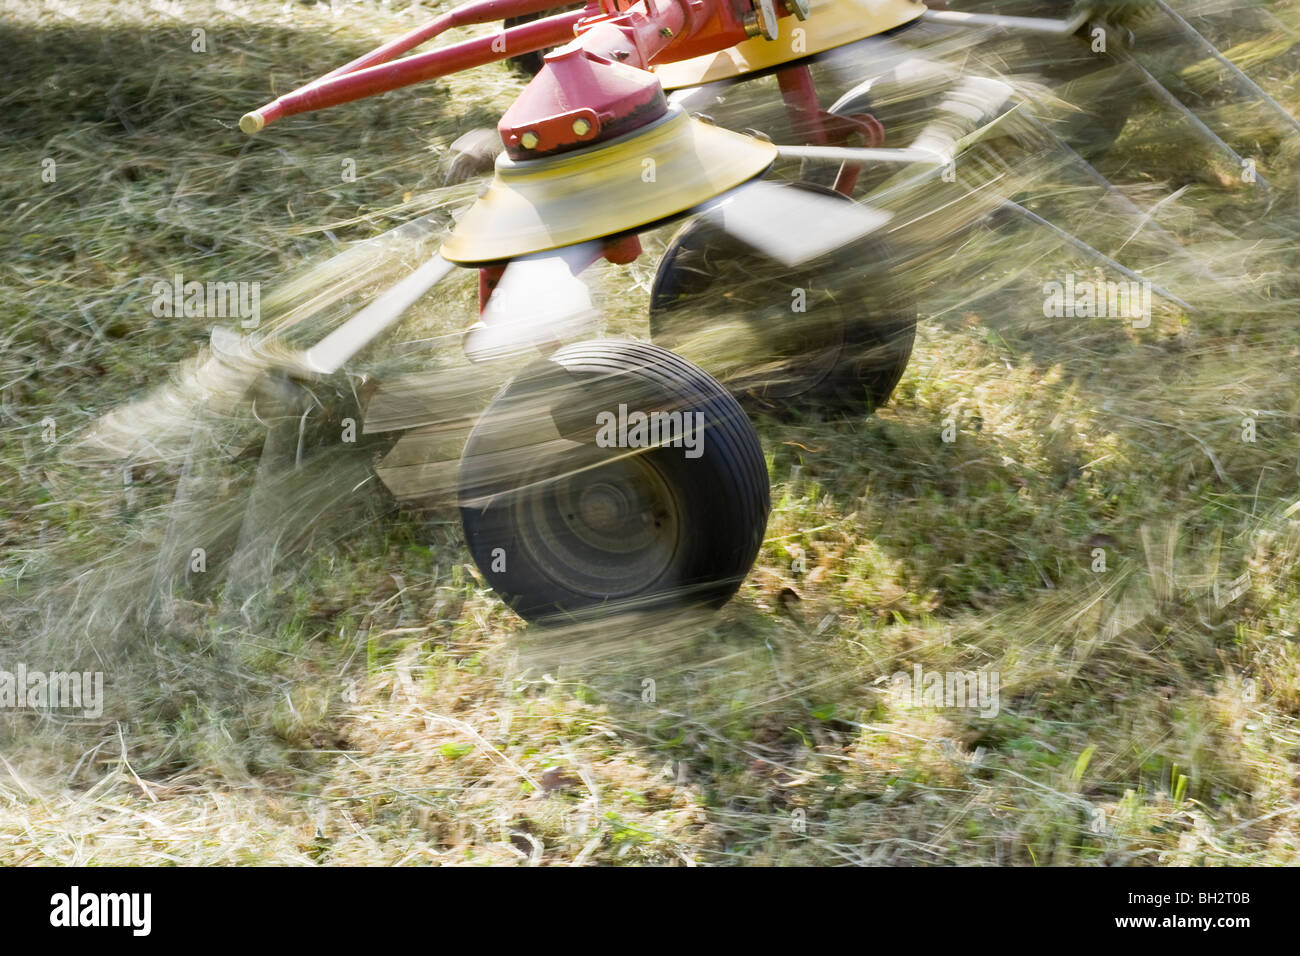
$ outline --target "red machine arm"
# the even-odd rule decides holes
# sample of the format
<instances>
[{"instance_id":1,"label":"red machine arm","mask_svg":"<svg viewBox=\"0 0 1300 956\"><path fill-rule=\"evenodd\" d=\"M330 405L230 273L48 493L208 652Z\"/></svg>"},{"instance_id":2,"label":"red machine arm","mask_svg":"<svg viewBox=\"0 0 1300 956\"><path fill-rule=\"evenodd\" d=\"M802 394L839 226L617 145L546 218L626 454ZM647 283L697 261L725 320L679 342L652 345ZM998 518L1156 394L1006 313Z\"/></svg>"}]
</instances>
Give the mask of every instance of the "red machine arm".
<instances>
[{"instance_id":1,"label":"red machine arm","mask_svg":"<svg viewBox=\"0 0 1300 956\"><path fill-rule=\"evenodd\" d=\"M556 0L476 0L250 113L241 118L240 129L251 135L278 118L349 102L524 53L566 44L581 33L584 49L598 57L616 60L643 70L658 59L694 54L696 49L724 49L750 36L746 0L589 0L588 8L528 23L495 34L391 62L393 58L450 26L489 16L513 15L554 4Z\"/></svg>"},{"instance_id":2,"label":"red machine arm","mask_svg":"<svg viewBox=\"0 0 1300 956\"><path fill-rule=\"evenodd\" d=\"M284 95L241 118L239 127L246 133L255 133L271 122L284 117L337 105L493 62L507 57L563 44L572 40L577 26L589 13L583 10L535 21L492 35L461 42L442 49L411 56L396 62L387 62L334 73ZM386 60L398 55L397 47L413 36L409 34L388 47L382 47L353 63L383 54Z\"/></svg>"},{"instance_id":3,"label":"red machine arm","mask_svg":"<svg viewBox=\"0 0 1300 956\"><path fill-rule=\"evenodd\" d=\"M474 0L437 17L428 23L324 75L323 80L388 62L448 30L464 26L501 21L514 17L546 12L570 5L564 0ZM591 0L585 13L594 16L600 12L598 0Z\"/></svg>"}]
</instances>

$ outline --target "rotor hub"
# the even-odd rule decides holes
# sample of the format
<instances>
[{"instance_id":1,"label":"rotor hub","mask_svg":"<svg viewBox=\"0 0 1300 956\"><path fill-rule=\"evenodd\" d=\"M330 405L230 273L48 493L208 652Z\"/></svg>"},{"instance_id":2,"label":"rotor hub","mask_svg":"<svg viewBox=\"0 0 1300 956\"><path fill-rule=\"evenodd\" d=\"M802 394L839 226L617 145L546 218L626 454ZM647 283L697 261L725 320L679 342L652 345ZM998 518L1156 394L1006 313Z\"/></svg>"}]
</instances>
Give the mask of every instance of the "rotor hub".
<instances>
[{"instance_id":1,"label":"rotor hub","mask_svg":"<svg viewBox=\"0 0 1300 956\"><path fill-rule=\"evenodd\" d=\"M499 121L499 130L508 155L514 160L528 160L566 152L613 139L660 119L669 109L661 84L654 75L572 44L546 55L544 68Z\"/></svg>"},{"instance_id":2,"label":"rotor hub","mask_svg":"<svg viewBox=\"0 0 1300 956\"><path fill-rule=\"evenodd\" d=\"M685 213L766 172L778 155L773 144L705 124L686 115L680 107L672 107L662 116L612 139L520 162L507 154L498 157L495 176L486 191L460 220L441 251L447 260L477 267L593 240L619 236Z\"/></svg>"}]
</instances>

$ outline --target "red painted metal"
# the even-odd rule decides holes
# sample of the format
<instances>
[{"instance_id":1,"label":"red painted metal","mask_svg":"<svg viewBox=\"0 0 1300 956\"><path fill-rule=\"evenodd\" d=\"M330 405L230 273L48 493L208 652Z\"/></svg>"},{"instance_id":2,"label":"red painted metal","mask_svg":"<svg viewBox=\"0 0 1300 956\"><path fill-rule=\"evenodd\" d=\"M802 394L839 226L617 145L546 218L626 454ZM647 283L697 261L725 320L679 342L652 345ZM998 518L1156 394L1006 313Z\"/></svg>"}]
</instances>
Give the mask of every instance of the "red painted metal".
<instances>
[{"instance_id":1,"label":"red painted metal","mask_svg":"<svg viewBox=\"0 0 1300 956\"><path fill-rule=\"evenodd\" d=\"M837 117L827 113L840 123L834 124L840 134L837 138L834 131L831 138L836 138L845 145L879 148L884 144L884 127L874 116L867 114L855 114L843 117ZM859 179L862 168L860 163L845 162L841 166L833 187L838 192L846 196L851 196Z\"/></svg>"},{"instance_id":2,"label":"red painted metal","mask_svg":"<svg viewBox=\"0 0 1300 956\"><path fill-rule=\"evenodd\" d=\"M544 68L503 117L498 127L511 158L524 159L559 153L631 132L666 114L668 104L659 81L646 69L696 29L716 30L715 19L702 15L714 6L726 6L701 0L640 0L621 12L581 24L581 36L571 45L546 55ZM715 43L732 41L725 33L710 33Z\"/></svg>"},{"instance_id":3,"label":"red painted metal","mask_svg":"<svg viewBox=\"0 0 1300 956\"><path fill-rule=\"evenodd\" d=\"M691 10L701 0L641 0L627 10L584 24L579 42L586 50L630 66L646 70L659 57L680 42L690 28Z\"/></svg>"},{"instance_id":4,"label":"red painted metal","mask_svg":"<svg viewBox=\"0 0 1300 956\"><path fill-rule=\"evenodd\" d=\"M506 265L495 265L479 268L479 307L480 313L485 309L491 296L499 284L506 269Z\"/></svg>"},{"instance_id":5,"label":"red painted metal","mask_svg":"<svg viewBox=\"0 0 1300 956\"><path fill-rule=\"evenodd\" d=\"M659 0L660 3L680 2L686 15L686 23L682 29L675 28L671 44L655 56L651 63L677 62L726 49L749 38L752 32L746 27L745 16L753 13L753 4L742 0ZM661 15L654 3L646 0L654 17Z\"/></svg>"},{"instance_id":6,"label":"red painted metal","mask_svg":"<svg viewBox=\"0 0 1300 956\"><path fill-rule=\"evenodd\" d=\"M632 234L623 237L606 241L604 245L603 255L606 260L613 264L620 265L626 265L636 261L642 253L643 249L638 235Z\"/></svg>"},{"instance_id":7,"label":"red painted metal","mask_svg":"<svg viewBox=\"0 0 1300 956\"><path fill-rule=\"evenodd\" d=\"M426 24L377 48L369 53L331 71L319 79L324 80L388 62L450 29L471 25L503 21L509 18L553 11L569 5L565 0L475 0L438 16ZM584 13L593 17L601 12L598 0L591 0Z\"/></svg>"},{"instance_id":8,"label":"red painted metal","mask_svg":"<svg viewBox=\"0 0 1300 956\"><path fill-rule=\"evenodd\" d=\"M565 44L574 38L592 64L606 61L646 70L652 63L672 61L731 47L748 36L743 18L749 6L730 0L640 0L629 5L621 0L597 0L608 7L608 13L595 6L525 24L491 35L393 61L395 57L448 27L446 18L512 15L543 0L483 0L463 8L471 13L450 13L256 110L261 126L290 115L345 103L520 54ZM657 102L647 96L649 88L608 90L618 72L610 69L591 72L574 68L568 78L542 80L539 89L527 96L528 107L513 108L509 128L521 137L534 124L546 125L552 151L573 147L577 143L611 136L656 118ZM573 103L592 104L600 124L596 132L562 135L561 126L591 117L574 115Z\"/></svg>"},{"instance_id":9,"label":"red painted metal","mask_svg":"<svg viewBox=\"0 0 1300 956\"><path fill-rule=\"evenodd\" d=\"M500 135L510 157L521 160L559 153L627 133L665 114L668 103L658 79L647 71L626 67L590 51L580 42L547 54L543 69L498 122ZM571 102L582 105L565 108Z\"/></svg>"},{"instance_id":10,"label":"red painted metal","mask_svg":"<svg viewBox=\"0 0 1300 956\"><path fill-rule=\"evenodd\" d=\"M779 70L777 74L778 82L794 134L811 145L826 146L829 141L811 69L805 62Z\"/></svg>"}]
</instances>

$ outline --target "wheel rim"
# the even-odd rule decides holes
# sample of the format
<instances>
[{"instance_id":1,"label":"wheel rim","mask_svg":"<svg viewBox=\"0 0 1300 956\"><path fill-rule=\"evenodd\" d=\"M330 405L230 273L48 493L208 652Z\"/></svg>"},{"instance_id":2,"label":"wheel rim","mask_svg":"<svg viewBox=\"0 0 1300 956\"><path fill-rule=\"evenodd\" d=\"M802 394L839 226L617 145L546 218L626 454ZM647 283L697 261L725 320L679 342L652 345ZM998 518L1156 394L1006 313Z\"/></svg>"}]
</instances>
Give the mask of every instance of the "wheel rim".
<instances>
[{"instance_id":1,"label":"wheel rim","mask_svg":"<svg viewBox=\"0 0 1300 956\"><path fill-rule=\"evenodd\" d=\"M515 496L512 505L522 547L528 551L531 562L557 586L576 593L603 599L630 598L661 581L670 569L681 545L682 524L680 503L668 481L646 454L624 454L610 461L589 446L566 461L562 470L538 477Z\"/></svg>"}]
</instances>

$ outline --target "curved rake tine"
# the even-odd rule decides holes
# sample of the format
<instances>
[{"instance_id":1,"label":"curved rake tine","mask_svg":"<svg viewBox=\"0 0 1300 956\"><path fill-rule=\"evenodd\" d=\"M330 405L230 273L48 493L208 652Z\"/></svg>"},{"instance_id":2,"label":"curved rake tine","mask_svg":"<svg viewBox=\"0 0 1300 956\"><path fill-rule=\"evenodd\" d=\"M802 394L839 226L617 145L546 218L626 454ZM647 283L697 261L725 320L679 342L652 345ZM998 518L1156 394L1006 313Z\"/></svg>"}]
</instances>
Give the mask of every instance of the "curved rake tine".
<instances>
[{"instance_id":1,"label":"curved rake tine","mask_svg":"<svg viewBox=\"0 0 1300 956\"><path fill-rule=\"evenodd\" d=\"M317 82L320 82L377 65L388 63L401 55L454 28L493 22L510 15L543 14L565 7L564 0L516 0L508 5L492 0L475 0L442 13L431 21L323 75Z\"/></svg>"},{"instance_id":2,"label":"curved rake tine","mask_svg":"<svg viewBox=\"0 0 1300 956\"><path fill-rule=\"evenodd\" d=\"M438 256L420 268L407 267L408 275L305 352L285 337L287 331L323 311L338 298L327 288L290 278L289 289L301 286L301 293L290 293L305 304L263 328L246 334L222 325L213 326L208 348L176 368L176 373L145 395L103 414L69 452L85 460L178 462L190 457L191 435L200 424L231 419L243 407L249 391L270 375L313 376L332 374L361 349L390 326L451 267ZM329 272L354 271L359 277L370 259L394 252L398 267L405 267L411 245L421 246L443 228L426 216L351 247L320 266ZM345 281L358 286L354 276Z\"/></svg>"},{"instance_id":3,"label":"curved rake tine","mask_svg":"<svg viewBox=\"0 0 1300 956\"><path fill-rule=\"evenodd\" d=\"M272 374L262 382L256 397L264 404L257 409L260 420L264 415L267 428L251 493L237 536L219 609L220 619L228 625L235 624L235 611L246 612L249 600L268 579L281 552L281 539L286 531L282 519L285 504L275 479L295 469L298 443L298 417L308 409L307 392L284 377ZM250 626L253 620L245 613L244 619Z\"/></svg>"},{"instance_id":4,"label":"curved rake tine","mask_svg":"<svg viewBox=\"0 0 1300 956\"><path fill-rule=\"evenodd\" d=\"M1142 65L1126 51L1116 49L1111 52L1116 58L1138 72L1143 82L1161 102L1189 121L1200 138L1230 158L1238 169L1244 168L1248 163L1234 149L1216 134ZM1258 184L1271 191L1271 185L1262 174L1257 173L1255 179Z\"/></svg>"},{"instance_id":5,"label":"curved rake tine","mask_svg":"<svg viewBox=\"0 0 1300 956\"><path fill-rule=\"evenodd\" d=\"M201 473L203 461L212 454L214 443L209 432L200 427L205 408L201 403L190 417L191 426L185 456L163 534L163 539L153 566L148 594L151 603L155 603L171 594L174 580L180 576L177 569L188 567L188 561L181 561L182 548L187 541L195 537L181 518L193 504L203 499L208 489Z\"/></svg>"},{"instance_id":6,"label":"curved rake tine","mask_svg":"<svg viewBox=\"0 0 1300 956\"><path fill-rule=\"evenodd\" d=\"M1015 136L1037 127L1016 126L1025 118L1021 103L1002 109L1011 99L1012 87L1000 80L978 76L967 76L949 90L934 111L934 118L922 128L909 145L899 148L828 147L824 146L778 146L778 154L785 158L853 164L873 162L931 167L918 177L914 177L904 185L914 185L929 176L937 175L968 147L1000 128ZM840 104L847 102L848 98L869 87L878 77L865 82L840 99ZM919 66L930 67L927 61L916 61Z\"/></svg>"},{"instance_id":7,"label":"curved rake tine","mask_svg":"<svg viewBox=\"0 0 1300 956\"><path fill-rule=\"evenodd\" d=\"M1217 47L1208 40L1162 0L1155 0L1155 6L1177 25L1189 38L1209 56L1226 69L1235 80L1239 88L1263 102L1294 132L1300 133L1300 122L1284 107L1250 78L1247 74L1219 51Z\"/></svg>"},{"instance_id":8,"label":"curved rake tine","mask_svg":"<svg viewBox=\"0 0 1300 956\"><path fill-rule=\"evenodd\" d=\"M909 145L909 148L927 150L942 155L948 163L968 146L984 137L996 126L1013 123L1023 111L1014 105L1007 109L1002 108L1011 100L1013 88L1005 82L987 77L972 75L963 78L949 90L935 108L933 119L925 125Z\"/></svg>"},{"instance_id":9,"label":"curved rake tine","mask_svg":"<svg viewBox=\"0 0 1300 956\"><path fill-rule=\"evenodd\" d=\"M1090 258L1120 273L1132 281L1149 283L1152 292L1173 303L1188 312L1196 311L1188 303L1089 245L1085 242L1042 217L1008 199L1003 199L999 204L1000 208L1017 215L1035 224L1046 228L1059 237Z\"/></svg>"}]
</instances>

